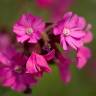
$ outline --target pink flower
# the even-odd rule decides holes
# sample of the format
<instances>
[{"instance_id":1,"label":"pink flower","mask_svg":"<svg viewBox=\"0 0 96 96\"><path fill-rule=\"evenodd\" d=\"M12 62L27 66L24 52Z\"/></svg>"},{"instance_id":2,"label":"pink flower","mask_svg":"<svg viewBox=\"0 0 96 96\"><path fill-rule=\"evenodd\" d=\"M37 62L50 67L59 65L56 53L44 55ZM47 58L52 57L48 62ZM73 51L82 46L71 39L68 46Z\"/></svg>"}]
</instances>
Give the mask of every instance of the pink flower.
<instances>
[{"instance_id":1,"label":"pink flower","mask_svg":"<svg viewBox=\"0 0 96 96\"><path fill-rule=\"evenodd\" d=\"M58 67L60 72L61 78L64 82L65 83L69 83L71 79L70 65L71 63L70 59L65 57L61 54L58 55L58 61L57 59L56 63Z\"/></svg>"},{"instance_id":2,"label":"pink flower","mask_svg":"<svg viewBox=\"0 0 96 96\"><path fill-rule=\"evenodd\" d=\"M28 40L29 43L37 43L37 42L40 38L41 37L41 33L44 31L45 23L38 17L34 16L30 13L26 13L28 14L23 14L21 17L16 23L13 27L13 32L15 32L16 33L18 42L21 42L22 43Z\"/></svg>"},{"instance_id":3,"label":"pink flower","mask_svg":"<svg viewBox=\"0 0 96 96\"><path fill-rule=\"evenodd\" d=\"M51 68L49 67L47 62L43 56L33 52L31 56L29 58L27 62L26 67L27 73L36 74L34 75L41 76L43 72L51 72Z\"/></svg>"},{"instance_id":4,"label":"pink flower","mask_svg":"<svg viewBox=\"0 0 96 96\"><path fill-rule=\"evenodd\" d=\"M69 12L65 14L63 19L62 20L58 22L53 31L55 35L60 35L60 42L63 47L64 50L68 50L69 45L70 46L76 50L82 46L83 46L83 42L82 39L85 35L85 33L84 29L86 25L85 19L83 17L77 16L78 15L71 13L73 12Z\"/></svg>"},{"instance_id":5,"label":"pink flower","mask_svg":"<svg viewBox=\"0 0 96 96\"><path fill-rule=\"evenodd\" d=\"M88 60L91 56L91 52L89 48L85 47L82 47L78 49L77 56L77 68L79 69L83 68L86 64Z\"/></svg>"},{"instance_id":6,"label":"pink flower","mask_svg":"<svg viewBox=\"0 0 96 96\"><path fill-rule=\"evenodd\" d=\"M4 62L2 62L1 58L0 61L0 65L1 63L0 68L0 80L2 81L2 85L6 87L11 87L13 90L21 92L19 91L24 91L28 88L26 87L30 88L35 82L36 84L36 81L34 77L30 74L29 73L25 73L26 69L26 64L25 66L27 59L27 58L20 53L18 53L11 57L12 58L7 57L7 54L6 56L7 52L6 54L2 53L0 54L2 54L2 58L6 58L6 61Z\"/></svg>"}]
</instances>

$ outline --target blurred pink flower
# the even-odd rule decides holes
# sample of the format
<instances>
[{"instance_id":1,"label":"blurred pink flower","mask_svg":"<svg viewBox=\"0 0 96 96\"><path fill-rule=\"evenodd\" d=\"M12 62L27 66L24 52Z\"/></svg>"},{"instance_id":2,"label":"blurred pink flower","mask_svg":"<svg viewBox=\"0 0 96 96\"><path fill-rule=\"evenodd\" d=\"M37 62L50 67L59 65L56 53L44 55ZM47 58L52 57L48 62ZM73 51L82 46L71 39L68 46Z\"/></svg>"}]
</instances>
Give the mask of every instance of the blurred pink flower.
<instances>
[{"instance_id":1,"label":"blurred pink flower","mask_svg":"<svg viewBox=\"0 0 96 96\"><path fill-rule=\"evenodd\" d=\"M36 0L37 4L41 7L43 8L50 7L52 4L53 6L53 4L55 0Z\"/></svg>"},{"instance_id":2,"label":"blurred pink flower","mask_svg":"<svg viewBox=\"0 0 96 96\"><path fill-rule=\"evenodd\" d=\"M84 29L86 25L85 19L82 17L78 16L75 14L71 12L69 12L65 14L63 19L62 20L58 22L53 31L54 34L56 35L60 35L60 42L63 47L64 50L68 50L68 46L70 46L76 50L82 46L83 46L83 42L82 39L85 35L85 33Z\"/></svg>"},{"instance_id":3,"label":"blurred pink flower","mask_svg":"<svg viewBox=\"0 0 96 96\"><path fill-rule=\"evenodd\" d=\"M0 51L6 50L10 45L11 47L11 40L8 34L5 34L1 33L0 36Z\"/></svg>"},{"instance_id":4,"label":"blurred pink flower","mask_svg":"<svg viewBox=\"0 0 96 96\"><path fill-rule=\"evenodd\" d=\"M12 55L10 59L8 56L8 55L10 56L11 54L4 53L0 53L0 58L1 58L0 61L0 80L2 81L2 85L6 87L11 87L13 90L21 92L19 91L24 91L28 88L26 87L31 87L35 82L36 84L36 81L34 77L32 77L32 74L26 73L25 74L26 68L26 64L25 66L27 59L27 58L20 53L14 54L14 56ZM6 58L5 62L2 62L2 57L3 59L3 61L5 57ZM2 56L1 55L2 54Z\"/></svg>"},{"instance_id":5,"label":"blurred pink flower","mask_svg":"<svg viewBox=\"0 0 96 96\"><path fill-rule=\"evenodd\" d=\"M34 75L41 76L42 76L42 73L45 72L51 72L51 68L49 67L47 62L43 56L33 52L31 56L29 58L26 65L26 71L27 69L26 73L30 73Z\"/></svg>"},{"instance_id":6,"label":"blurred pink flower","mask_svg":"<svg viewBox=\"0 0 96 96\"><path fill-rule=\"evenodd\" d=\"M16 51L13 47L9 47L9 49L7 45L7 49L3 50L0 51L0 62L4 65L11 64L11 61L14 55L15 56L16 55Z\"/></svg>"},{"instance_id":7,"label":"blurred pink flower","mask_svg":"<svg viewBox=\"0 0 96 96\"><path fill-rule=\"evenodd\" d=\"M89 48L85 47L82 47L78 49L77 56L77 68L80 69L84 67L87 63L88 60L91 56L91 50Z\"/></svg>"},{"instance_id":8,"label":"blurred pink flower","mask_svg":"<svg viewBox=\"0 0 96 96\"><path fill-rule=\"evenodd\" d=\"M19 20L17 21L13 27L13 32L16 33L18 42L21 42L22 43L28 40L29 43L37 43L38 39L39 40L41 36L41 34L44 30L45 24L42 20L41 18L34 16L30 13L25 13L27 14L23 14Z\"/></svg>"},{"instance_id":9,"label":"blurred pink flower","mask_svg":"<svg viewBox=\"0 0 96 96\"><path fill-rule=\"evenodd\" d=\"M55 0L55 1L51 7L50 9L51 11L51 15L53 16L51 16L53 21L56 22L59 20L61 20L61 18L62 18L64 13L67 12L75 0Z\"/></svg>"},{"instance_id":10,"label":"blurred pink flower","mask_svg":"<svg viewBox=\"0 0 96 96\"><path fill-rule=\"evenodd\" d=\"M69 83L71 79L71 75L70 68L71 60L70 59L65 57L61 54L58 55L58 61L57 59L56 63L58 67L60 72L61 78L64 82L65 83Z\"/></svg>"},{"instance_id":11,"label":"blurred pink flower","mask_svg":"<svg viewBox=\"0 0 96 96\"><path fill-rule=\"evenodd\" d=\"M74 0L35 0L37 5L41 8L43 8L50 12L51 21L57 22L56 21L60 20L61 17L62 19L63 14L69 9L72 4Z\"/></svg>"}]
</instances>

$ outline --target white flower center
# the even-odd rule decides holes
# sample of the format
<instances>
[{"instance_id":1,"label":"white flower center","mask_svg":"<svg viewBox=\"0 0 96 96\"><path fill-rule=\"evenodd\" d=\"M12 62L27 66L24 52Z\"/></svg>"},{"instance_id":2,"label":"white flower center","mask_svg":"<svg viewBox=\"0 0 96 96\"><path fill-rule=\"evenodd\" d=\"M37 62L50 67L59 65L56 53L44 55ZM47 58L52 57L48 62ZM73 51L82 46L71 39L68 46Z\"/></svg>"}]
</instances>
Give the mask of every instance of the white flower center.
<instances>
[{"instance_id":1,"label":"white flower center","mask_svg":"<svg viewBox=\"0 0 96 96\"><path fill-rule=\"evenodd\" d=\"M63 33L65 36L69 36L70 34L70 30L66 28L63 29Z\"/></svg>"},{"instance_id":2,"label":"white flower center","mask_svg":"<svg viewBox=\"0 0 96 96\"><path fill-rule=\"evenodd\" d=\"M17 73L21 73L22 72L22 68L19 66L15 66L14 71Z\"/></svg>"},{"instance_id":3,"label":"white flower center","mask_svg":"<svg viewBox=\"0 0 96 96\"><path fill-rule=\"evenodd\" d=\"M27 28L26 31L27 36L28 35L32 35L33 31L33 29L31 28Z\"/></svg>"}]
</instances>

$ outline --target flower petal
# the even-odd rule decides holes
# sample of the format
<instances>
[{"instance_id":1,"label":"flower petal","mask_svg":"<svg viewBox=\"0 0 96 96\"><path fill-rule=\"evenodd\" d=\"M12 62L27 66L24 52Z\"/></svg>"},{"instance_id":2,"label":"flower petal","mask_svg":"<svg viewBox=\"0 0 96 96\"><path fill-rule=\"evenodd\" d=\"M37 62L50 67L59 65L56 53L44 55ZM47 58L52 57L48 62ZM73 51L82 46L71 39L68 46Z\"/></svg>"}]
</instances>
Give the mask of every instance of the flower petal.
<instances>
[{"instance_id":1,"label":"flower petal","mask_svg":"<svg viewBox=\"0 0 96 96\"><path fill-rule=\"evenodd\" d=\"M18 43L19 42L21 42L22 43L29 39L29 36L27 35L23 35L25 36L19 36L21 37L17 36Z\"/></svg>"},{"instance_id":2,"label":"flower petal","mask_svg":"<svg viewBox=\"0 0 96 96\"><path fill-rule=\"evenodd\" d=\"M85 32L81 31L73 31L73 29L70 33L71 36L77 38L81 38L85 36Z\"/></svg>"},{"instance_id":3,"label":"flower petal","mask_svg":"<svg viewBox=\"0 0 96 96\"><path fill-rule=\"evenodd\" d=\"M84 38L84 43L88 43L92 42L93 38L93 36L92 32L87 32Z\"/></svg>"},{"instance_id":4,"label":"flower petal","mask_svg":"<svg viewBox=\"0 0 96 96\"><path fill-rule=\"evenodd\" d=\"M55 56L55 50L53 48L53 50L48 53L49 54L44 55L44 58L48 61L52 60Z\"/></svg>"},{"instance_id":5,"label":"flower petal","mask_svg":"<svg viewBox=\"0 0 96 96\"><path fill-rule=\"evenodd\" d=\"M73 43L71 37L66 37L66 41L70 46L76 50L77 50L77 48Z\"/></svg>"},{"instance_id":6,"label":"flower petal","mask_svg":"<svg viewBox=\"0 0 96 96\"><path fill-rule=\"evenodd\" d=\"M27 86L22 83L18 82L19 83L16 82L10 87L14 90L20 92L25 91L26 87Z\"/></svg>"},{"instance_id":7,"label":"flower petal","mask_svg":"<svg viewBox=\"0 0 96 96\"><path fill-rule=\"evenodd\" d=\"M66 23L66 27L72 28L76 27L78 19L78 16L76 14L72 14L74 15L72 16L68 19Z\"/></svg>"},{"instance_id":8,"label":"flower petal","mask_svg":"<svg viewBox=\"0 0 96 96\"><path fill-rule=\"evenodd\" d=\"M25 28L24 27L19 25L20 24L15 24L13 28L13 32L14 32L18 35L20 36L25 35Z\"/></svg>"},{"instance_id":9,"label":"flower petal","mask_svg":"<svg viewBox=\"0 0 96 96\"><path fill-rule=\"evenodd\" d=\"M47 62L43 56L38 54L36 54L36 58L37 64L41 67L47 72L51 72L51 68L49 67Z\"/></svg>"},{"instance_id":10,"label":"flower petal","mask_svg":"<svg viewBox=\"0 0 96 96\"><path fill-rule=\"evenodd\" d=\"M59 69L61 77L61 78L64 82L65 83L69 83L71 79L71 77L70 66L71 62L69 58L66 58L62 55L60 53L58 57L59 61L58 60L57 65Z\"/></svg>"},{"instance_id":11,"label":"flower petal","mask_svg":"<svg viewBox=\"0 0 96 96\"><path fill-rule=\"evenodd\" d=\"M59 27L55 27L53 31L54 35L59 35L61 33L59 29L57 28Z\"/></svg>"},{"instance_id":12,"label":"flower petal","mask_svg":"<svg viewBox=\"0 0 96 96\"><path fill-rule=\"evenodd\" d=\"M87 63L87 59L83 57L79 57L77 60L77 64L78 62L77 67L78 69L82 69L86 64Z\"/></svg>"},{"instance_id":13,"label":"flower petal","mask_svg":"<svg viewBox=\"0 0 96 96\"><path fill-rule=\"evenodd\" d=\"M10 65L10 61L9 58L7 58L4 54L0 52L0 62L6 65Z\"/></svg>"},{"instance_id":14,"label":"flower petal","mask_svg":"<svg viewBox=\"0 0 96 96\"><path fill-rule=\"evenodd\" d=\"M30 43L37 43L37 40L35 34L33 37L32 35L28 41Z\"/></svg>"},{"instance_id":15,"label":"flower petal","mask_svg":"<svg viewBox=\"0 0 96 96\"><path fill-rule=\"evenodd\" d=\"M31 13L25 13L27 14L23 14L18 21L19 24L25 27L32 27L32 23L30 23L34 21L34 15L33 17Z\"/></svg>"},{"instance_id":16,"label":"flower petal","mask_svg":"<svg viewBox=\"0 0 96 96\"><path fill-rule=\"evenodd\" d=\"M26 73L30 73L33 74L38 72L38 70L36 68L36 64L37 64L35 56L35 54L32 54L29 58L26 64L26 71L27 69Z\"/></svg>"},{"instance_id":17,"label":"flower petal","mask_svg":"<svg viewBox=\"0 0 96 96\"><path fill-rule=\"evenodd\" d=\"M84 29L86 25L86 22L84 18L79 16L79 18L77 26L82 29Z\"/></svg>"},{"instance_id":18,"label":"flower petal","mask_svg":"<svg viewBox=\"0 0 96 96\"><path fill-rule=\"evenodd\" d=\"M33 29L35 29L35 31L39 31L40 33L43 32L45 25L44 21L42 20L38 17L36 17L34 21L33 23L32 21L33 25Z\"/></svg>"},{"instance_id":19,"label":"flower petal","mask_svg":"<svg viewBox=\"0 0 96 96\"><path fill-rule=\"evenodd\" d=\"M61 41L60 41L62 46L63 46L64 51L65 50L69 50L68 49L64 36L61 35Z\"/></svg>"},{"instance_id":20,"label":"flower petal","mask_svg":"<svg viewBox=\"0 0 96 96\"><path fill-rule=\"evenodd\" d=\"M79 48L83 46L83 41L81 40L75 40L74 38L70 37L70 39L74 46L77 46L75 47Z\"/></svg>"},{"instance_id":21,"label":"flower petal","mask_svg":"<svg viewBox=\"0 0 96 96\"><path fill-rule=\"evenodd\" d=\"M15 83L15 77L13 76L11 78L7 78L5 81L4 79L3 86L10 87Z\"/></svg>"}]
</instances>

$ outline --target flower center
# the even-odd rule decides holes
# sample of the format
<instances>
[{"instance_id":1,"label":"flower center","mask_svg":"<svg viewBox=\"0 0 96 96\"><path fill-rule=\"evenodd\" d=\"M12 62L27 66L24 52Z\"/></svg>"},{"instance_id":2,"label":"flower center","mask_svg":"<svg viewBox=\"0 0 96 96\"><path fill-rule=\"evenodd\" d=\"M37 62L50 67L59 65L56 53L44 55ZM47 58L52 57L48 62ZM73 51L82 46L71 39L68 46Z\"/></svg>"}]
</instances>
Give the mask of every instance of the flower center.
<instances>
[{"instance_id":1,"label":"flower center","mask_svg":"<svg viewBox=\"0 0 96 96\"><path fill-rule=\"evenodd\" d=\"M63 33L65 36L69 36L70 34L70 30L66 28L63 29Z\"/></svg>"},{"instance_id":2,"label":"flower center","mask_svg":"<svg viewBox=\"0 0 96 96\"><path fill-rule=\"evenodd\" d=\"M33 29L31 28L27 28L26 31L27 36L28 35L32 35L33 31Z\"/></svg>"},{"instance_id":3,"label":"flower center","mask_svg":"<svg viewBox=\"0 0 96 96\"><path fill-rule=\"evenodd\" d=\"M19 66L15 66L14 69L15 72L18 73L22 73L22 68Z\"/></svg>"}]
</instances>

